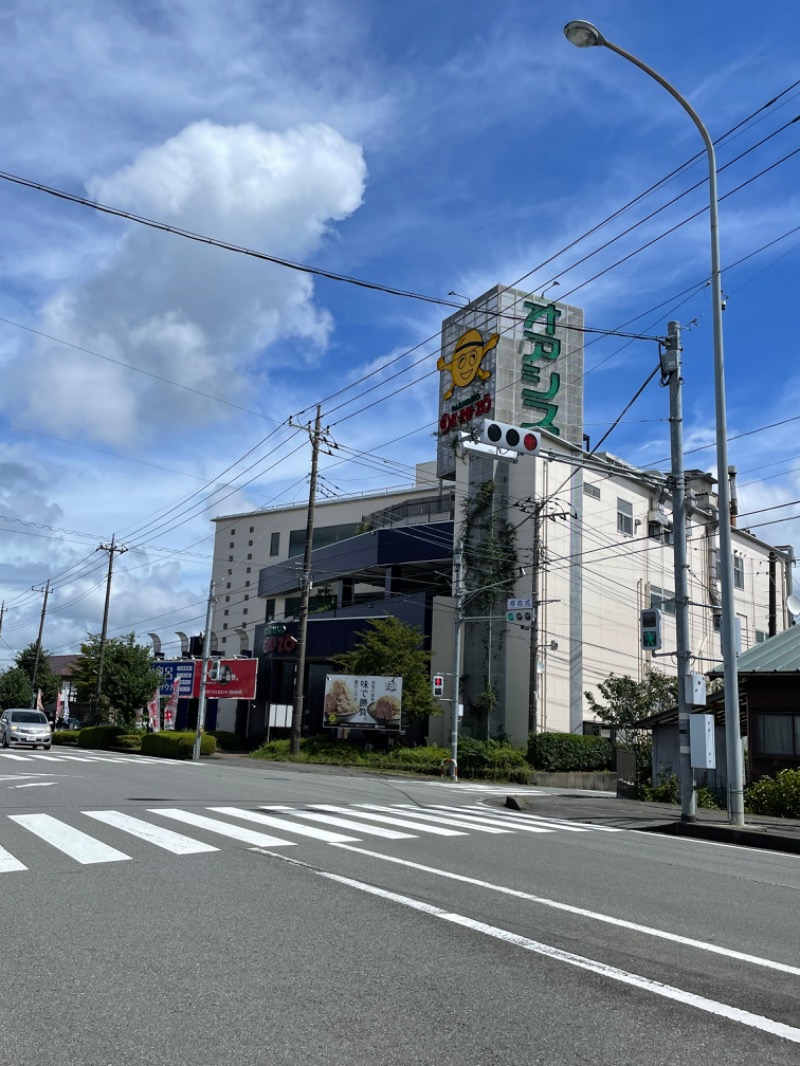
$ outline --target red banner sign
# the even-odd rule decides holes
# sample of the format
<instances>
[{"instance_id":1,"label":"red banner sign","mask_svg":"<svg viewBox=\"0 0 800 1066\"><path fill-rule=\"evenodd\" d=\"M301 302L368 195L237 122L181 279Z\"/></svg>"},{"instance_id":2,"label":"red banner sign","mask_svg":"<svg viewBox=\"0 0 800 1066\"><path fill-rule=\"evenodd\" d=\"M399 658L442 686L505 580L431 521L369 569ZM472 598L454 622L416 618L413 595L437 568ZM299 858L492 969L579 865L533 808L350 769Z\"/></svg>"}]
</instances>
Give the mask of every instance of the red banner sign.
<instances>
[{"instance_id":1,"label":"red banner sign","mask_svg":"<svg viewBox=\"0 0 800 1066\"><path fill-rule=\"evenodd\" d=\"M255 699L258 663L256 659L242 658L240 659L221 659L221 680L213 682L208 680L206 690L206 698L211 699ZM194 674L194 685L192 694L195 698L199 697L201 671L199 665Z\"/></svg>"}]
</instances>

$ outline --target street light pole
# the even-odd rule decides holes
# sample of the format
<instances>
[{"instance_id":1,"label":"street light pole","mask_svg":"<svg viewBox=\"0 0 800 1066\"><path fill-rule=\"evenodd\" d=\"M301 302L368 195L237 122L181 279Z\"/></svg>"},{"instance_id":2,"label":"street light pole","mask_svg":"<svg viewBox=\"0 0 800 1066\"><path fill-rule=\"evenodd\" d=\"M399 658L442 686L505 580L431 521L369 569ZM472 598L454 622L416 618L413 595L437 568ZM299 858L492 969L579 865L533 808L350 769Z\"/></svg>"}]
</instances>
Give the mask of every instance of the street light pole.
<instances>
[{"instance_id":1,"label":"street light pole","mask_svg":"<svg viewBox=\"0 0 800 1066\"><path fill-rule=\"evenodd\" d=\"M730 520L730 489L728 479L727 433L722 314L722 294L719 240L717 172L713 143L705 126L687 100L668 82L644 62L606 39L593 23L574 19L563 28L568 41L579 47L602 46L626 59L656 81L677 101L690 117L701 135L707 152L709 176L709 202L715 403L721 591L722 595L721 625L725 694L726 743L728 786L728 813L731 824L739 826L744 824L743 762L740 725L733 586L732 538Z\"/></svg>"}]
</instances>

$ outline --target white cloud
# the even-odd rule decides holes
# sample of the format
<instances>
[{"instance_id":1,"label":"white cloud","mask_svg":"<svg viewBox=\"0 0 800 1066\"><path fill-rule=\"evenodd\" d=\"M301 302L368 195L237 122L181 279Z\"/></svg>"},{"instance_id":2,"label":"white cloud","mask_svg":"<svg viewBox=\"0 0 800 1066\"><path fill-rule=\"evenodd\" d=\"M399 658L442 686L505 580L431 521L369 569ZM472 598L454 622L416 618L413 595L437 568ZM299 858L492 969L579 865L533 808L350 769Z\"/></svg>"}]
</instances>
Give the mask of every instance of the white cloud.
<instances>
[{"instance_id":1,"label":"white cloud","mask_svg":"<svg viewBox=\"0 0 800 1066\"><path fill-rule=\"evenodd\" d=\"M269 346L282 336L301 340L311 360L326 344L333 324L329 314L314 305L314 287L308 276L126 223L127 231L98 273L71 290L64 286L47 301L42 313L42 331L149 372L240 403L248 396L248 372L269 370ZM264 131L250 124L230 128L199 121L161 145L144 150L130 165L105 178L93 178L88 187L92 197L191 230L301 261L319 247L332 223L346 218L360 205L367 173L360 148L326 125L306 125L280 133ZM230 410L118 366L40 338L7 370L14 389L5 392L6 402L41 426L58 425L60 431L116 444L129 443L144 433L155 441L179 427L226 418Z\"/></svg>"}]
</instances>

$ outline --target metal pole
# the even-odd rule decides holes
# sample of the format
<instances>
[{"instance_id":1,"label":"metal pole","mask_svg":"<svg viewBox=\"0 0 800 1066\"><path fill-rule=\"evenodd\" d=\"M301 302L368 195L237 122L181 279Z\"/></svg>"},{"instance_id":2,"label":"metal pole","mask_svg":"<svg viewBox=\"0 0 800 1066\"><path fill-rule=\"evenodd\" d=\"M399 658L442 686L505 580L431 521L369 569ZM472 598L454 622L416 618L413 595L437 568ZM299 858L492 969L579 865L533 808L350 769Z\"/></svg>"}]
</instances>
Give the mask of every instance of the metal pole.
<instances>
[{"instance_id":1,"label":"metal pole","mask_svg":"<svg viewBox=\"0 0 800 1066\"><path fill-rule=\"evenodd\" d=\"M455 601L453 669L453 696L451 706L451 719L449 775L453 781L457 780L458 738L459 734L459 709L461 698L461 669L464 593L462 571L463 543L460 539L456 544L453 563L453 589Z\"/></svg>"},{"instance_id":2,"label":"metal pole","mask_svg":"<svg viewBox=\"0 0 800 1066\"><path fill-rule=\"evenodd\" d=\"M709 175L709 200L714 376L719 525L721 593L721 632L724 674L728 803L729 820L733 825L744 826L744 782L738 686L731 526L730 521L730 487L728 481L727 423L724 365L721 280L716 159L713 143L704 124L691 106L672 85L645 63L618 46L606 40L597 28L587 22L567 25L579 25L589 31L590 39L584 43L604 46L630 62L656 81L674 98L691 118L701 135L707 152Z\"/></svg>"},{"instance_id":3,"label":"metal pole","mask_svg":"<svg viewBox=\"0 0 800 1066\"><path fill-rule=\"evenodd\" d=\"M201 680L198 705L198 710L195 741L193 751L193 761L198 762L200 758L201 740L205 719L208 665L210 657L211 643L211 630L213 619L215 582L212 580L210 584L205 627L201 667Z\"/></svg>"},{"instance_id":4,"label":"metal pole","mask_svg":"<svg viewBox=\"0 0 800 1066\"><path fill-rule=\"evenodd\" d=\"M49 594L50 579L47 579L44 591L44 597L35 649L35 656L33 669L32 686L32 700L31 707L35 709L37 701L37 683L39 664L43 635L43 631Z\"/></svg>"},{"instance_id":5,"label":"metal pole","mask_svg":"<svg viewBox=\"0 0 800 1066\"><path fill-rule=\"evenodd\" d=\"M538 731L539 713L539 680L538 671L540 587L541 535L541 522L544 500L534 502L533 521L534 525L532 551L532 604L530 635L530 680L528 734L534 734Z\"/></svg>"},{"instance_id":6,"label":"metal pole","mask_svg":"<svg viewBox=\"0 0 800 1066\"><path fill-rule=\"evenodd\" d=\"M669 379L671 461L673 511L673 544L677 656L679 745L679 769L682 821L691 822L696 819L696 803L690 745L688 686L691 661L689 617L688 564L685 489L686 485L683 452L683 428L680 323L671 320L668 324L668 345L662 357L662 370Z\"/></svg>"},{"instance_id":7,"label":"metal pole","mask_svg":"<svg viewBox=\"0 0 800 1066\"><path fill-rule=\"evenodd\" d=\"M302 576L301 601L298 622L298 639L296 653L296 669L294 681L292 721L290 739L290 754L299 756L303 709L307 627L311 581L311 557L314 526L314 517L320 433L321 407L317 405L315 425L312 437L312 453L306 535Z\"/></svg>"}]
</instances>

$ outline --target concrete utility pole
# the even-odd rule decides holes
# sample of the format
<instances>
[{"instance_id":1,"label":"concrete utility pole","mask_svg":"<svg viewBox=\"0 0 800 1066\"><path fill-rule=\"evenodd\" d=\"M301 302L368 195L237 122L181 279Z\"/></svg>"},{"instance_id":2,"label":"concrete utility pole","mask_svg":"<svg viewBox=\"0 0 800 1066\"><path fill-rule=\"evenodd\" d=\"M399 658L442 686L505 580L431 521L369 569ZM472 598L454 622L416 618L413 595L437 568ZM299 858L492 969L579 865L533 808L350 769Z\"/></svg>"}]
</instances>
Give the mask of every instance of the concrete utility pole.
<instances>
[{"instance_id":1,"label":"concrete utility pole","mask_svg":"<svg viewBox=\"0 0 800 1066\"><path fill-rule=\"evenodd\" d=\"M451 720L450 741L451 755L447 773L453 780L457 780L457 768L459 729L459 710L461 698L461 667L464 595L462 562L463 564L463 542L460 538L456 543L453 562L453 593L455 601L453 669L453 695L451 707Z\"/></svg>"},{"instance_id":2,"label":"concrete utility pole","mask_svg":"<svg viewBox=\"0 0 800 1066\"><path fill-rule=\"evenodd\" d=\"M662 374L669 383L670 414L671 474L670 480L673 502L673 544L677 656L679 747L679 769L682 821L695 821L696 806L690 744L690 706L688 700L688 687L691 668L691 653L689 621L688 565L683 432L680 323L671 320L668 324L668 339L660 354Z\"/></svg>"},{"instance_id":3,"label":"concrete utility pole","mask_svg":"<svg viewBox=\"0 0 800 1066\"><path fill-rule=\"evenodd\" d=\"M115 546L115 534L112 538L110 545L100 545L98 550L108 551L108 567L104 611L99 649L96 694L97 713L99 714L103 672L105 646L107 634L113 564L115 553L124 553L128 548Z\"/></svg>"},{"instance_id":4,"label":"concrete utility pole","mask_svg":"<svg viewBox=\"0 0 800 1066\"><path fill-rule=\"evenodd\" d=\"M532 587L532 604L530 638L530 666L528 734L535 734L538 728L539 712L539 688L538 665L540 590L541 547L541 523L545 500L533 501Z\"/></svg>"},{"instance_id":5,"label":"concrete utility pole","mask_svg":"<svg viewBox=\"0 0 800 1066\"><path fill-rule=\"evenodd\" d=\"M198 705L198 710L195 741L193 751L193 761L198 762L200 758L201 740L204 727L205 718L208 671L211 647L211 630L213 619L213 613L215 601L215 584L213 579L210 584L205 627L201 667L201 680Z\"/></svg>"},{"instance_id":6,"label":"concrete utility pole","mask_svg":"<svg viewBox=\"0 0 800 1066\"><path fill-rule=\"evenodd\" d=\"M50 579L48 579L44 589L44 596L36 644L32 683L32 700L31 707L35 709L37 701L37 684L39 661L41 651L43 632L49 594L50 584Z\"/></svg>"},{"instance_id":7,"label":"concrete utility pole","mask_svg":"<svg viewBox=\"0 0 800 1066\"><path fill-rule=\"evenodd\" d=\"M301 601L298 622L298 633L296 655L296 668L293 692L293 708L290 741L290 754L299 755L303 711L307 626L311 585L311 557L314 526L314 517L320 437L321 409L318 404L314 429L311 434L312 452L306 534L302 574Z\"/></svg>"}]
</instances>

